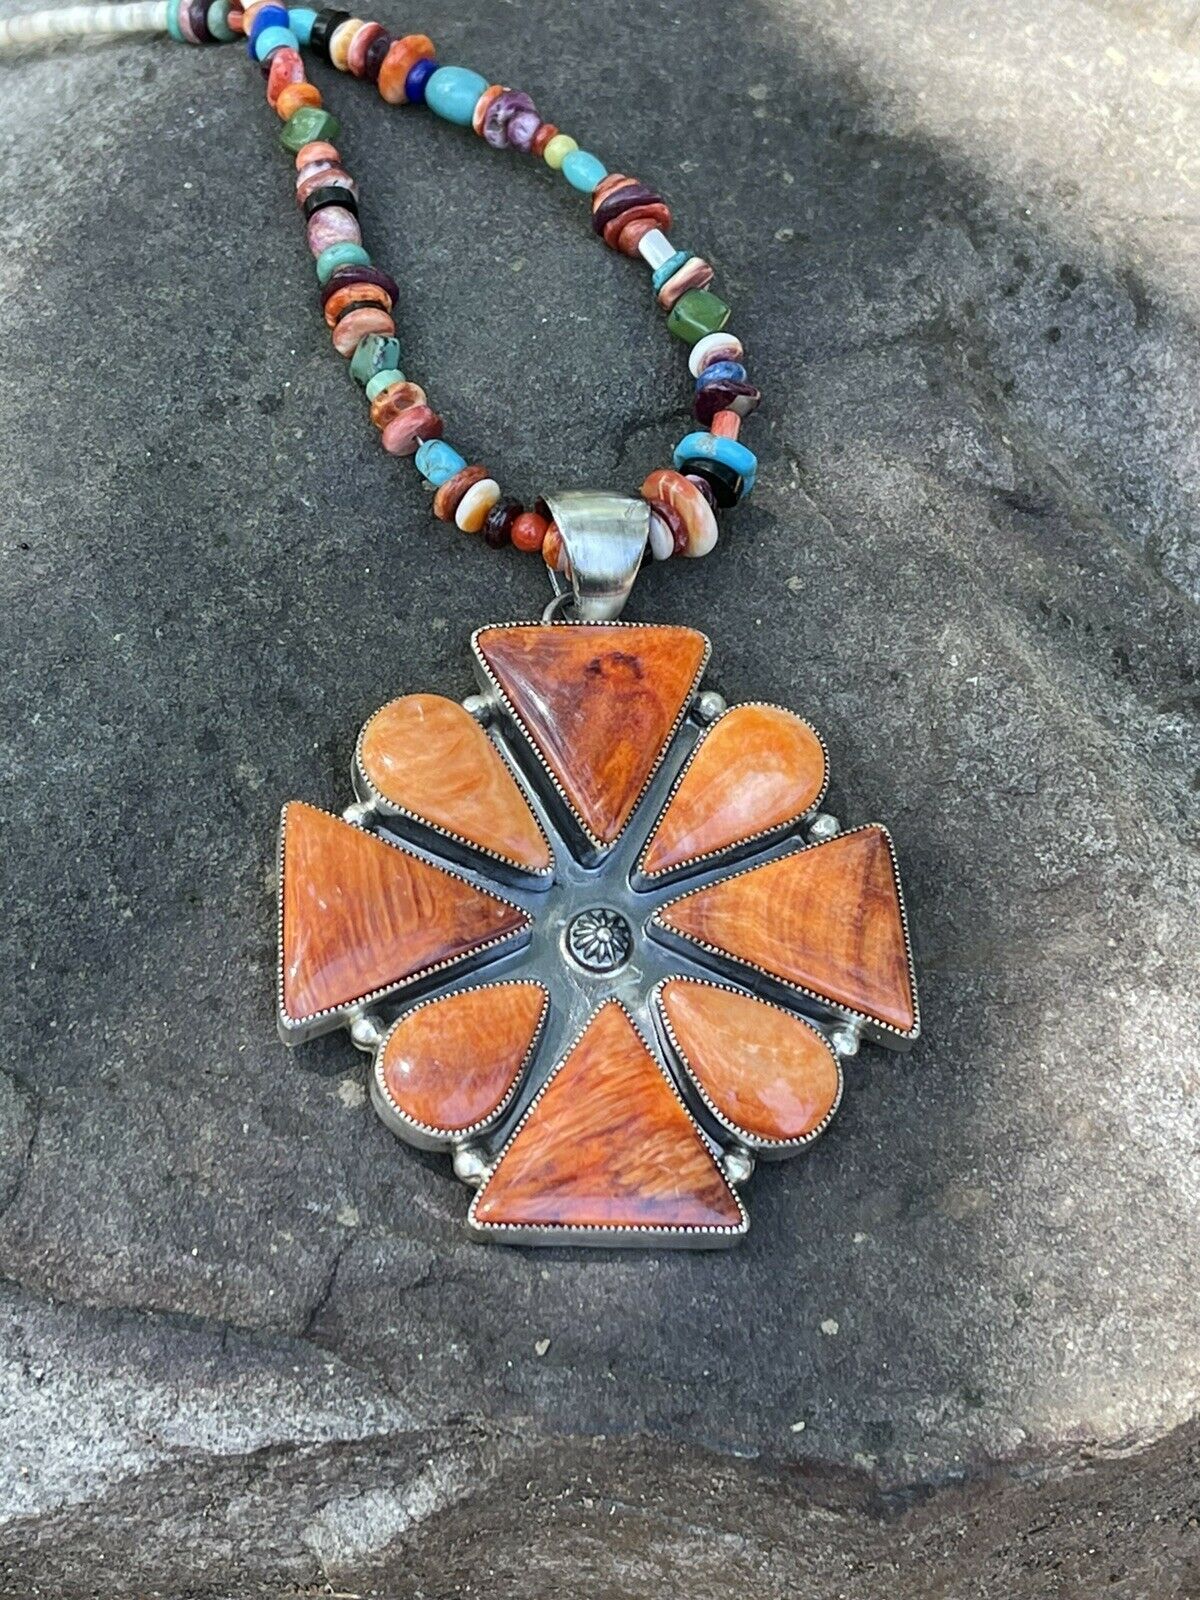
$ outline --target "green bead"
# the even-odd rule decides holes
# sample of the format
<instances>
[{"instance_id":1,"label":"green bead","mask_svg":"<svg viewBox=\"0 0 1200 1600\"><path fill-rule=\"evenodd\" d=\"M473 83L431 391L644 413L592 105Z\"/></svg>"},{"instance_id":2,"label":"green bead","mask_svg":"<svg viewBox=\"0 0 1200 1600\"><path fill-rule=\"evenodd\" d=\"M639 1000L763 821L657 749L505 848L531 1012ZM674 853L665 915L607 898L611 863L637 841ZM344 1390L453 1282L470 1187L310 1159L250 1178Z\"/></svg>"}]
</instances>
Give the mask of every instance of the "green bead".
<instances>
[{"instance_id":1,"label":"green bead","mask_svg":"<svg viewBox=\"0 0 1200 1600\"><path fill-rule=\"evenodd\" d=\"M284 148L293 154L299 151L305 144L316 141L333 141L341 129L337 119L322 108L311 106L300 106L284 124L280 134L280 141Z\"/></svg>"},{"instance_id":2,"label":"green bead","mask_svg":"<svg viewBox=\"0 0 1200 1600\"><path fill-rule=\"evenodd\" d=\"M406 381L404 372L395 367L377 372L367 380L365 387L365 395L368 402L373 401L380 392L394 384Z\"/></svg>"},{"instance_id":3,"label":"green bead","mask_svg":"<svg viewBox=\"0 0 1200 1600\"><path fill-rule=\"evenodd\" d=\"M316 259L315 266L318 282L323 286L338 267L350 265L370 265L370 256L363 246L346 242L339 242L324 249Z\"/></svg>"},{"instance_id":4,"label":"green bead","mask_svg":"<svg viewBox=\"0 0 1200 1600\"><path fill-rule=\"evenodd\" d=\"M380 371L399 370L401 351L399 340L393 336L372 332L364 335L356 347L350 363L351 377L364 388L371 377Z\"/></svg>"},{"instance_id":5,"label":"green bead","mask_svg":"<svg viewBox=\"0 0 1200 1600\"><path fill-rule=\"evenodd\" d=\"M229 0L212 0L206 14L206 25L212 38L219 42L230 42L236 37L228 22Z\"/></svg>"},{"instance_id":6,"label":"green bead","mask_svg":"<svg viewBox=\"0 0 1200 1600\"><path fill-rule=\"evenodd\" d=\"M693 289L683 294L671 309L667 319L667 328L671 334L693 346L701 338L723 329L730 317L730 308L718 297L707 290Z\"/></svg>"}]
</instances>

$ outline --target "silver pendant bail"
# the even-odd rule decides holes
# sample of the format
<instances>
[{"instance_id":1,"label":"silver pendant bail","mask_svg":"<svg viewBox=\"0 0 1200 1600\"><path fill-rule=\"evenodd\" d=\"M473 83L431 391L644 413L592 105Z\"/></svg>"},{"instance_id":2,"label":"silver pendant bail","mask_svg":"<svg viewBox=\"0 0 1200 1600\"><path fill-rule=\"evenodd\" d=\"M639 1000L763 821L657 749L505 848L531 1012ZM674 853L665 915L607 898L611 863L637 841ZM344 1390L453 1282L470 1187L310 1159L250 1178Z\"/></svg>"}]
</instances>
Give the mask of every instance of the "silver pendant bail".
<instances>
[{"instance_id":1,"label":"silver pendant bail","mask_svg":"<svg viewBox=\"0 0 1200 1600\"><path fill-rule=\"evenodd\" d=\"M573 598L576 618L586 621L608 621L620 616L640 566L649 536L650 508L646 501L607 491L565 491L544 497L560 534L568 562L570 587L556 571L549 569L555 596L546 610L547 618L557 613L565 601Z\"/></svg>"}]
</instances>

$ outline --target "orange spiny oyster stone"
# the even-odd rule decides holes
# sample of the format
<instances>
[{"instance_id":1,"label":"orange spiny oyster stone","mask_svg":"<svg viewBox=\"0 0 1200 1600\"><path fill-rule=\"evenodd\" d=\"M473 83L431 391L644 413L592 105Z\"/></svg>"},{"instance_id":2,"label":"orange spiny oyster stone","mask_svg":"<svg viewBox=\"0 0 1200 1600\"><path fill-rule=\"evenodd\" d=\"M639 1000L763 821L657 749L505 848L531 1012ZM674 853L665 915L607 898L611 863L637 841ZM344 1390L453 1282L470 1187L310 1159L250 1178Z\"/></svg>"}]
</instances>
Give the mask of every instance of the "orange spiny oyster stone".
<instances>
[{"instance_id":1,"label":"orange spiny oyster stone","mask_svg":"<svg viewBox=\"0 0 1200 1600\"><path fill-rule=\"evenodd\" d=\"M359 766L372 786L388 802L420 820L444 830L527 871L543 874L552 866L551 850L519 787L483 729L461 705L439 696L418 693L391 702L372 717L363 730L358 751Z\"/></svg>"},{"instance_id":2,"label":"orange spiny oyster stone","mask_svg":"<svg viewBox=\"0 0 1200 1600\"><path fill-rule=\"evenodd\" d=\"M916 1032L916 1002L911 979L898 879L887 830L872 824L787 855L671 901L655 914L655 923L688 939L716 950L906 1035Z\"/></svg>"},{"instance_id":3,"label":"orange spiny oyster stone","mask_svg":"<svg viewBox=\"0 0 1200 1600\"><path fill-rule=\"evenodd\" d=\"M746 1227L744 1212L690 1117L619 1003L610 1001L599 1008L576 1045L548 1081L472 1204L471 1219L474 1226L605 1229L695 1228L738 1234Z\"/></svg>"},{"instance_id":4,"label":"orange spiny oyster stone","mask_svg":"<svg viewBox=\"0 0 1200 1600\"><path fill-rule=\"evenodd\" d=\"M719 718L701 739L643 854L639 867L648 877L660 874L799 820L820 799L826 784L826 755L815 730L795 714L773 706L750 704L735 707Z\"/></svg>"},{"instance_id":5,"label":"orange spiny oyster stone","mask_svg":"<svg viewBox=\"0 0 1200 1600\"><path fill-rule=\"evenodd\" d=\"M327 813L298 801L285 806L282 828L281 902L282 914L280 1007L285 1019L296 1023L387 989L526 930L531 920L520 908Z\"/></svg>"},{"instance_id":6,"label":"orange spiny oyster stone","mask_svg":"<svg viewBox=\"0 0 1200 1600\"><path fill-rule=\"evenodd\" d=\"M487 1123L504 1104L522 1074L546 1012L549 995L540 983L514 981L463 991L422 1005L400 1018L388 1035L376 1069L389 1101L408 1119L437 1132L456 1133Z\"/></svg>"},{"instance_id":7,"label":"orange spiny oyster stone","mask_svg":"<svg viewBox=\"0 0 1200 1600\"><path fill-rule=\"evenodd\" d=\"M657 1003L668 1024L672 1040L691 1075L725 1122L756 1140L791 1143L811 1136L830 1117L839 1097L840 1075L836 1057L824 1037L810 1024L756 998L708 983L673 977L663 984Z\"/></svg>"},{"instance_id":8,"label":"orange spiny oyster stone","mask_svg":"<svg viewBox=\"0 0 1200 1600\"><path fill-rule=\"evenodd\" d=\"M612 844L622 832L658 764L707 660L708 642L701 633L681 627L590 624L547 624L483 629L477 634L475 647L589 834L600 845Z\"/></svg>"}]
</instances>

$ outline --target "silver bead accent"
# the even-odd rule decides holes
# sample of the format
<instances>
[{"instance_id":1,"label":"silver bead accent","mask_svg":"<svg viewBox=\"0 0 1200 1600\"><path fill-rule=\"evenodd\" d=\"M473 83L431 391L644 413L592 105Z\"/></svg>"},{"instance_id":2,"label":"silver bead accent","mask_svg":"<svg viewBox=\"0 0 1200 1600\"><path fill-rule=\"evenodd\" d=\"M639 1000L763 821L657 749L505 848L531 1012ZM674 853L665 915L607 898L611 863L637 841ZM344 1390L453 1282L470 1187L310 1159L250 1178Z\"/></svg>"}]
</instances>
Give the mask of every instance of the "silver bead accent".
<instances>
[{"instance_id":1,"label":"silver bead accent","mask_svg":"<svg viewBox=\"0 0 1200 1600\"><path fill-rule=\"evenodd\" d=\"M490 697L482 694L474 694L465 698L462 702L463 708L478 722L483 726L487 726L492 717L493 705Z\"/></svg>"},{"instance_id":2,"label":"silver bead accent","mask_svg":"<svg viewBox=\"0 0 1200 1600\"><path fill-rule=\"evenodd\" d=\"M696 704L696 713L704 723L711 723L724 713L727 708L727 703L723 696L714 690L706 690L699 697Z\"/></svg>"},{"instance_id":3,"label":"silver bead accent","mask_svg":"<svg viewBox=\"0 0 1200 1600\"><path fill-rule=\"evenodd\" d=\"M808 830L809 841L814 843L827 841L837 836L841 829L840 822L835 816L825 813L818 813L810 822Z\"/></svg>"},{"instance_id":4,"label":"silver bead accent","mask_svg":"<svg viewBox=\"0 0 1200 1600\"><path fill-rule=\"evenodd\" d=\"M755 1169L756 1162L753 1153L742 1145L734 1144L725 1151L721 1161L722 1168L729 1183L734 1187L739 1187L748 1182Z\"/></svg>"},{"instance_id":5,"label":"silver bead accent","mask_svg":"<svg viewBox=\"0 0 1200 1600\"><path fill-rule=\"evenodd\" d=\"M384 1030L377 1018L372 1013L363 1012L354 1016L350 1023L349 1031L352 1042L358 1049L372 1054L378 1047L384 1036Z\"/></svg>"},{"instance_id":6,"label":"silver bead accent","mask_svg":"<svg viewBox=\"0 0 1200 1600\"><path fill-rule=\"evenodd\" d=\"M861 1024L857 1022L846 1022L841 1024L831 1032L829 1043L840 1059L855 1056L858 1052L861 1035Z\"/></svg>"},{"instance_id":7,"label":"silver bead accent","mask_svg":"<svg viewBox=\"0 0 1200 1600\"><path fill-rule=\"evenodd\" d=\"M353 825L368 829L373 826L376 817L375 806L368 802L355 802L345 808L341 814L343 820Z\"/></svg>"},{"instance_id":8,"label":"silver bead accent","mask_svg":"<svg viewBox=\"0 0 1200 1600\"><path fill-rule=\"evenodd\" d=\"M489 1165L482 1149L478 1144L468 1140L454 1145L452 1160L454 1173L459 1180L476 1189L481 1186L488 1171Z\"/></svg>"},{"instance_id":9,"label":"silver bead accent","mask_svg":"<svg viewBox=\"0 0 1200 1600\"><path fill-rule=\"evenodd\" d=\"M651 229L638 241L638 251L642 258L653 272L670 260L677 252L667 237L659 229Z\"/></svg>"}]
</instances>

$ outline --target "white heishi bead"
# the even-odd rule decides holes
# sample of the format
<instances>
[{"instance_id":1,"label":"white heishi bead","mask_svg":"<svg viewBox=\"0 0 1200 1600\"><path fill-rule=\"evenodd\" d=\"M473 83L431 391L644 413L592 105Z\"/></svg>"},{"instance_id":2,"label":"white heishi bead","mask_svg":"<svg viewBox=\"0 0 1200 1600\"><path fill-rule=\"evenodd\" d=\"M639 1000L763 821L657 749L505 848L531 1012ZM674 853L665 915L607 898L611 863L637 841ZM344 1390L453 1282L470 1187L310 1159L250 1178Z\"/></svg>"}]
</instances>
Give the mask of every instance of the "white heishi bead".
<instances>
[{"instance_id":1,"label":"white heishi bead","mask_svg":"<svg viewBox=\"0 0 1200 1600\"><path fill-rule=\"evenodd\" d=\"M675 248L660 230L652 229L639 240L637 248L640 255L653 272L676 254Z\"/></svg>"},{"instance_id":2,"label":"white heishi bead","mask_svg":"<svg viewBox=\"0 0 1200 1600\"><path fill-rule=\"evenodd\" d=\"M79 5L0 19L0 50L30 44L91 35L99 36L138 32L167 32L167 7L163 0L137 0L137 3L112 5Z\"/></svg>"},{"instance_id":3,"label":"white heishi bead","mask_svg":"<svg viewBox=\"0 0 1200 1600\"><path fill-rule=\"evenodd\" d=\"M693 377L699 377L705 367L715 359L739 360L744 352L739 338L730 333L722 331L710 334L700 339L692 348L689 358L689 369Z\"/></svg>"},{"instance_id":4,"label":"white heishi bead","mask_svg":"<svg viewBox=\"0 0 1200 1600\"><path fill-rule=\"evenodd\" d=\"M674 537L672 531L662 519L652 512L650 520L649 542L654 560L666 560L674 554Z\"/></svg>"},{"instance_id":5,"label":"white heishi bead","mask_svg":"<svg viewBox=\"0 0 1200 1600\"><path fill-rule=\"evenodd\" d=\"M465 493L456 510L455 521L458 527L466 532L466 524L473 521L480 513L481 509L484 516L499 500L501 491L498 483L490 478L485 478L471 486Z\"/></svg>"}]
</instances>

